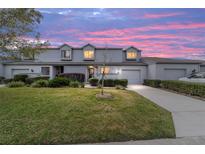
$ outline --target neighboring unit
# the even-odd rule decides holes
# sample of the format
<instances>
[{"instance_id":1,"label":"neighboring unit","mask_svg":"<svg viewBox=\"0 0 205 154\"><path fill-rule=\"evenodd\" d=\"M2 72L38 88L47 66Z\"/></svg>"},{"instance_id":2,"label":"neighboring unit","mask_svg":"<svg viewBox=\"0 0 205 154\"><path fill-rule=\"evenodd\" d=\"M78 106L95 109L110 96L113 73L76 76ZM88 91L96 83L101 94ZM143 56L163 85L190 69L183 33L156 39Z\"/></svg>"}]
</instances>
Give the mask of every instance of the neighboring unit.
<instances>
[{"instance_id":1,"label":"neighboring unit","mask_svg":"<svg viewBox=\"0 0 205 154\"><path fill-rule=\"evenodd\" d=\"M75 48L65 44L57 48L42 49L42 52L36 56L34 60L29 60L25 57L18 61L8 62L5 61L0 64L0 76L4 76L6 78L13 78L17 74L27 74L30 76L47 76L53 78L59 74L64 73L80 73L85 74L85 83L92 77L101 78L103 67L106 74L106 78L119 79L128 79L128 84L141 84L144 79L176 80L187 75L191 74L194 69L197 73L201 70L204 71L205 65L202 63L205 61L193 60L182 60L162 58L146 57L141 57L141 50L134 47L130 47L125 49L119 48L99 48L92 45L88 44L80 48Z\"/></svg>"}]
</instances>

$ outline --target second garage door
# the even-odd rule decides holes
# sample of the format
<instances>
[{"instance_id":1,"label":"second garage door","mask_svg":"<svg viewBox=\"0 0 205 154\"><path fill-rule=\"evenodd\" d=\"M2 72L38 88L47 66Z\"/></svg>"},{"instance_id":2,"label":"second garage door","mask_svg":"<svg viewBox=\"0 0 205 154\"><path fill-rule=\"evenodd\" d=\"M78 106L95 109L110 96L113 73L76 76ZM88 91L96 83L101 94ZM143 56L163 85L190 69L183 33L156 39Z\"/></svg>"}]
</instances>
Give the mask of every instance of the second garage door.
<instances>
[{"instance_id":1,"label":"second garage door","mask_svg":"<svg viewBox=\"0 0 205 154\"><path fill-rule=\"evenodd\" d=\"M12 69L12 75L13 77L18 74L25 74L29 73L29 69Z\"/></svg>"},{"instance_id":2,"label":"second garage door","mask_svg":"<svg viewBox=\"0 0 205 154\"><path fill-rule=\"evenodd\" d=\"M204 65L200 67L200 72L205 72L205 65Z\"/></svg>"},{"instance_id":3,"label":"second garage door","mask_svg":"<svg viewBox=\"0 0 205 154\"><path fill-rule=\"evenodd\" d=\"M178 80L179 78L187 76L186 75L186 69L165 69L165 75L164 73L165 77L165 80Z\"/></svg>"},{"instance_id":4,"label":"second garage door","mask_svg":"<svg viewBox=\"0 0 205 154\"><path fill-rule=\"evenodd\" d=\"M128 80L128 84L137 84L141 83L140 73L141 75L140 70L133 70L125 69L123 70L122 71L122 77L123 79L127 79Z\"/></svg>"}]
</instances>

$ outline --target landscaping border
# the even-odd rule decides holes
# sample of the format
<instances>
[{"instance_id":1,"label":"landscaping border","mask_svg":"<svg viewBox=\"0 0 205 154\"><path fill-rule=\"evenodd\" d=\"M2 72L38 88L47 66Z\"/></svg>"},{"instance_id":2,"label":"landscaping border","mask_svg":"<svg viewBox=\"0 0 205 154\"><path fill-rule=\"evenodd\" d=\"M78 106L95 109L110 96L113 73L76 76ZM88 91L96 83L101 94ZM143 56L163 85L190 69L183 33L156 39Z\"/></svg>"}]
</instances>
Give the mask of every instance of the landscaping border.
<instances>
[{"instance_id":1,"label":"landscaping border","mask_svg":"<svg viewBox=\"0 0 205 154\"><path fill-rule=\"evenodd\" d=\"M196 83L192 83L183 81L167 80L146 80L148 79L144 80L144 85L150 86L156 88L160 88L170 90L178 93L185 94L189 96L193 96L202 98L203 100L205 97L205 84Z\"/></svg>"}]
</instances>

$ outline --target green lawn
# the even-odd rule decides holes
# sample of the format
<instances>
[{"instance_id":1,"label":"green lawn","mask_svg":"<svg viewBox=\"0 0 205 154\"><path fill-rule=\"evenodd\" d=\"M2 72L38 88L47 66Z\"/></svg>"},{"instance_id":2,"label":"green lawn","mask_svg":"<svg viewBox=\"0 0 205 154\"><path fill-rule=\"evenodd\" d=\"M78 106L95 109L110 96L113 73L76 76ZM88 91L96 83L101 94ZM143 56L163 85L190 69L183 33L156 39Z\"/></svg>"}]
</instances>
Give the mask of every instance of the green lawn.
<instances>
[{"instance_id":1,"label":"green lawn","mask_svg":"<svg viewBox=\"0 0 205 154\"><path fill-rule=\"evenodd\" d=\"M79 89L67 88L58 88L54 89L50 88L0 88L0 144L63 144L86 143L121 141L144 139L175 137L175 134L171 114L165 110L159 107L143 97L133 92L122 90L106 89L106 92L110 92L114 95L114 100L104 100L96 99L95 94L99 93L99 89L91 89L83 88Z\"/></svg>"}]
</instances>

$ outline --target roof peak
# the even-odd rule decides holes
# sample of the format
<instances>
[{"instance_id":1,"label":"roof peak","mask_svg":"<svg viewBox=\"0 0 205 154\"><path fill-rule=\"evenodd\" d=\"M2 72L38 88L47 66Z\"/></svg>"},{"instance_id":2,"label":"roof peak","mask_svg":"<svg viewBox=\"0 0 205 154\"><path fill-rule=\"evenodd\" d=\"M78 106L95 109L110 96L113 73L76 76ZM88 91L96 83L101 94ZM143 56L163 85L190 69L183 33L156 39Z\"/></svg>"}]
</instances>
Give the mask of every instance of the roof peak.
<instances>
[{"instance_id":1,"label":"roof peak","mask_svg":"<svg viewBox=\"0 0 205 154\"><path fill-rule=\"evenodd\" d=\"M81 47L84 48L88 46L90 46L94 48L97 48L95 46L89 43L88 43L85 45Z\"/></svg>"},{"instance_id":2,"label":"roof peak","mask_svg":"<svg viewBox=\"0 0 205 154\"><path fill-rule=\"evenodd\" d=\"M123 50L127 50L131 48L132 48L136 50L141 51L141 50L133 46L130 46L126 48Z\"/></svg>"},{"instance_id":3,"label":"roof peak","mask_svg":"<svg viewBox=\"0 0 205 154\"><path fill-rule=\"evenodd\" d=\"M63 48L61 47L67 46L71 48L73 48L73 47L65 43L63 44L58 48Z\"/></svg>"}]
</instances>

